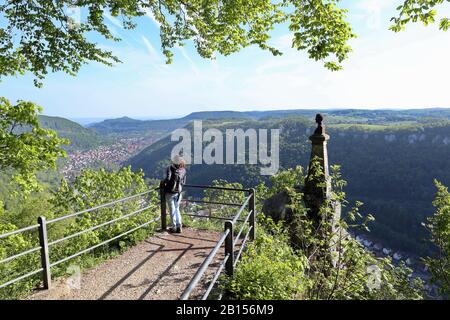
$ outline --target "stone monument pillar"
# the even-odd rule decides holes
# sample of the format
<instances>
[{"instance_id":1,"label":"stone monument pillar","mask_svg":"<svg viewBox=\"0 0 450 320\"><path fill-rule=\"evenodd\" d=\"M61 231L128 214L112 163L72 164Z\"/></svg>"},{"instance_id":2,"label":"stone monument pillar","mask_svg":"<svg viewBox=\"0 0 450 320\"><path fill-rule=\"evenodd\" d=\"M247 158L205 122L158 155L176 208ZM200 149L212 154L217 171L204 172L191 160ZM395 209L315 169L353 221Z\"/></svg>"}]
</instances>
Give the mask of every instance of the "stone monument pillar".
<instances>
[{"instance_id":1,"label":"stone monument pillar","mask_svg":"<svg viewBox=\"0 0 450 320\"><path fill-rule=\"evenodd\" d=\"M325 236L331 244L328 248L329 252L326 258L333 266L336 266L337 260L337 240L339 236L338 224L341 214L341 207L340 203L332 198L331 179L329 173L329 169L327 147L327 142L330 137L325 132L325 128L322 124L323 120L323 116L317 113L316 118L317 127L314 133L309 138L312 143L312 147L309 167L304 189L304 198L305 204L308 210L308 216L313 222L315 226L328 225L327 229L321 230L317 236ZM323 225L325 219L328 223ZM326 207L328 210L320 210Z\"/></svg>"},{"instance_id":2,"label":"stone monument pillar","mask_svg":"<svg viewBox=\"0 0 450 320\"><path fill-rule=\"evenodd\" d=\"M325 132L325 128L322 124L323 120L323 116L317 113L316 118L317 128L309 138L312 143L311 155L304 191L305 202L309 210L310 217L318 222L320 219L320 207L324 204L326 200L330 200L331 196L331 182L329 174L329 169L327 147L327 142L330 137Z\"/></svg>"}]
</instances>

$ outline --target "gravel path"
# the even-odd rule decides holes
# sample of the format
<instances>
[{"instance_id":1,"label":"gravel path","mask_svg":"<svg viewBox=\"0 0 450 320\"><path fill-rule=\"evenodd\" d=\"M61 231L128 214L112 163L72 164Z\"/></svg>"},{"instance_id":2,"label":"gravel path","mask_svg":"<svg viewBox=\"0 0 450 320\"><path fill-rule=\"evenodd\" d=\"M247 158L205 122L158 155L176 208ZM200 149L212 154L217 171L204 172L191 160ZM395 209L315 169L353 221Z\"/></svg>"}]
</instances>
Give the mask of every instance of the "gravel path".
<instances>
[{"instance_id":1,"label":"gravel path","mask_svg":"<svg viewBox=\"0 0 450 320\"><path fill-rule=\"evenodd\" d=\"M38 291L28 298L33 300L52 299L66 299L71 300L86 299L90 300L101 299L142 300L178 299L203 261L215 245L221 234L216 232L189 228L184 228L182 234L159 233L129 249L121 255L107 261L93 268L82 273L80 285L78 289L68 284L68 280L64 279L54 282L51 290ZM217 260L211 265L198 289L192 294L191 298L199 297L218 266L220 261L223 257L223 248L217 256Z\"/></svg>"}]
</instances>

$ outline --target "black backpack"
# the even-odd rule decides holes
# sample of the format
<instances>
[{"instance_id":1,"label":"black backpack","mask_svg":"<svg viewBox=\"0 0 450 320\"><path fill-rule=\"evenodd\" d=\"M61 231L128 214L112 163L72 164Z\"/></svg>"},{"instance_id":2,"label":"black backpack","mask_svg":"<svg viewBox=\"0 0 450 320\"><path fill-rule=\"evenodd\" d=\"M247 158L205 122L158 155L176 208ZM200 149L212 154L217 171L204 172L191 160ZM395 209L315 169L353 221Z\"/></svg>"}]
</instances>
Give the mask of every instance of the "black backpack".
<instances>
[{"instance_id":1,"label":"black backpack","mask_svg":"<svg viewBox=\"0 0 450 320\"><path fill-rule=\"evenodd\" d=\"M175 193L179 193L182 191L182 187L184 179L184 174L180 174L180 170L175 169L172 165L170 168L171 172L170 180L167 183L165 188L166 192Z\"/></svg>"}]
</instances>

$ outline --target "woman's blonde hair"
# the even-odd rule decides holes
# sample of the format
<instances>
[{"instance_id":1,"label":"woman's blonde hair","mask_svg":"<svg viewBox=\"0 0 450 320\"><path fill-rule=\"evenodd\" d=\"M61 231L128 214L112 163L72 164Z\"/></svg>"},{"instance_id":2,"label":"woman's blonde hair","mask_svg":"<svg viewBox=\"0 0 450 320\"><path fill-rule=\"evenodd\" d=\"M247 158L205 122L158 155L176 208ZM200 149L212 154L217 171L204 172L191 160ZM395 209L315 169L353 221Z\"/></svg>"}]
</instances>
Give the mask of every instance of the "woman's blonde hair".
<instances>
[{"instance_id":1,"label":"woman's blonde hair","mask_svg":"<svg viewBox=\"0 0 450 320\"><path fill-rule=\"evenodd\" d=\"M186 163L184 159L179 155L175 155L172 160L172 163L177 166L183 168L186 166Z\"/></svg>"}]
</instances>

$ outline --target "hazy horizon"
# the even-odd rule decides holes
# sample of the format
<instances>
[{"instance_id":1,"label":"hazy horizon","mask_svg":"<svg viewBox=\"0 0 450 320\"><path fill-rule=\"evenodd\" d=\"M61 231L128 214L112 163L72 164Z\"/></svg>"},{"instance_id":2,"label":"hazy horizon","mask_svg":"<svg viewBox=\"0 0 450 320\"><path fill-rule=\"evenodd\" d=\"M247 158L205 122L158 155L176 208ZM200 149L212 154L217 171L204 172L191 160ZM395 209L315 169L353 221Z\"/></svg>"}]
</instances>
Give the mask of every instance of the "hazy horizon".
<instances>
[{"instance_id":1,"label":"hazy horizon","mask_svg":"<svg viewBox=\"0 0 450 320\"><path fill-rule=\"evenodd\" d=\"M105 120L113 119L117 119L127 117L136 120L140 120L144 121L149 120L166 120L171 119L182 118L187 116L193 113L210 112L256 112L279 111L313 110L331 111L336 110L358 110L365 111L363 110L381 111L385 110L390 111L401 111L414 110L435 109L436 110L443 109L441 110L450 109L450 107L434 107L412 108L389 108L385 107L375 108L348 108L344 107L340 108L332 108L324 107L322 108L303 108L281 109L270 109L258 110L254 109L242 110L225 109L221 110L203 110L190 112L177 115L174 116L164 115L160 117L152 117L132 116L128 115L116 116L88 117L70 117L72 116L65 117L57 115L45 114L42 115L53 117L59 117L66 118L70 120L78 123L84 125L101 122Z\"/></svg>"}]
</instances>

